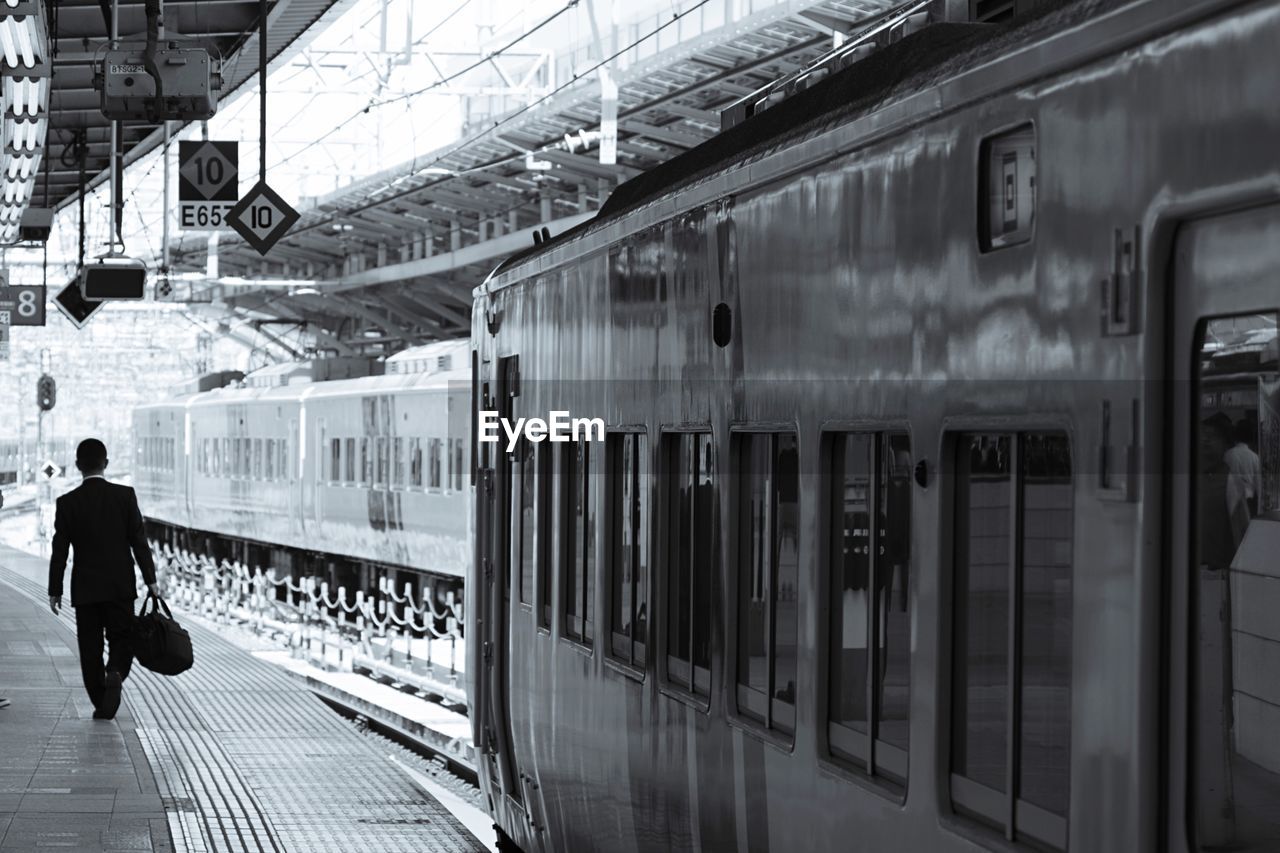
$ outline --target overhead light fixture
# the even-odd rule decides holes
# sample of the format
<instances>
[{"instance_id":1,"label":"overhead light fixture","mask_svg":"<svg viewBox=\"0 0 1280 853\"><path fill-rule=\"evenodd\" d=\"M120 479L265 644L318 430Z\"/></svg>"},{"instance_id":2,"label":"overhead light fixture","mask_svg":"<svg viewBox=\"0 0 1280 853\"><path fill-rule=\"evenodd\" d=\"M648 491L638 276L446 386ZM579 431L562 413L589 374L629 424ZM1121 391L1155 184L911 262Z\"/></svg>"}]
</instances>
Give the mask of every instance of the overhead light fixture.
<instances>
[{"instance_id":1,"label":"overhead light fixture","mask_svg":"<svg viewBox=\"0 0 1280 853\"><path fill-rule=\"evenodd\" d=\"M39 0L6 0L0 7L0 47L5 67L13 69L32 69L44 61L48 53L48 41L44 10Z\"/></svg>"},{"instance_id":2,"label":"overhead light fixture","mask_svg":"<svg viewBox=\"0 0 1280 853\"><path fill-rule=\"evenodd\" d=\"M43 149L46 135L48 122L46 116L42 115L35 117L16 115L12 112L6 111L4 118L4 149L33 152Z\"/></svg>"},{"instance_id":3,"label":"overhead light fixture","mask_svg":"<svg viewBox=\"0 0 1280 853\"><path fill-rule=\"evenodd\" d=\"M3 99L16 116L25 116L34 117L46 107L48 81L43 77L4 76L3 81Z\"/></svg>"}]
</instances>

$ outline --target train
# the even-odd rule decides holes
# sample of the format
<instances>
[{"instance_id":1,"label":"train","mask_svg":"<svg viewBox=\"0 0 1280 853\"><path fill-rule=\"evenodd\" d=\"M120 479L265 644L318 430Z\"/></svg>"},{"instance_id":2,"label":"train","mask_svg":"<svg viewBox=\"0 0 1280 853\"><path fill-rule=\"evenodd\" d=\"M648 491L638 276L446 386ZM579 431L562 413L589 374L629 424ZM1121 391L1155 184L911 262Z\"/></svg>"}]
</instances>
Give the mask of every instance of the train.
<instances>
[{"instance_id":1,"label":"train","mask_svg":"<svg viewBox=\"0 0 1280 853\"><path fill-rule=\"evenodd\" d=\"M1280 597L1280 373L1275 336L1280 309L1279 4L1222 0L1044 3L1004 24L934 23L840 53L748 109L716 137L619 186L593 219L506 259L473 294L472 418L546 419L553 410L606 421L605 440L554 442L528 429L514 447L475 440L474 555L466 585L468 685L480 783L503 850L537 851L1167 851L1280 849L1280 630L1274 617Z\"/></svg>"},{"instance_id":2,"label":"train","mask_svg":"<svg viewBox=\"0 0 1280 853\"><path fill-rule=\"evenodd\" d=\"M0 438L0 487L11 487L31 482L38 476L37 468L44 462L50 462L64 470L72 467L74 459L74 442L65 438L52 438L45 441L42 446L33 438L12 438Z\"/></svg>"},{"instance_id":3,"label":"train","mask_svg":"<svg viewBox=\"0 0 1280 853\"><path fill-rule=\"evenodd\" d=\"M386 358L383 374L312 382L314 370L306 364L267 368L240 382L137 407L133 414L133 482L153 539L290 576L313 576L350 591L373 591L384 577L398 587L429 588L438 600L460 592L470 556L467 531L469 365L467 341L442 341L406 350Z\"/></svg>"}]
</instances>

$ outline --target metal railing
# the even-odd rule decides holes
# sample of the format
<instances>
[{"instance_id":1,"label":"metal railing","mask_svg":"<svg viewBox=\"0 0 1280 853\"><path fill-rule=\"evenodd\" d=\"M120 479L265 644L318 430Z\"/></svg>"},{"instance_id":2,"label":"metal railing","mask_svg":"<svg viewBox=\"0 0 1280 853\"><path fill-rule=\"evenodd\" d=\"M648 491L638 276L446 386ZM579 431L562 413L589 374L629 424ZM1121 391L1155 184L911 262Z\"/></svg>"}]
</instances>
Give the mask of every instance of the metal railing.
<instances>
[{"instance_id":1,"label":"metal railing","mask_svg":"<svg viewBox=\"0 0 1280 853\"><path fill-rule=\"evenodd\" d=\"M167 601L223 624L239 623L259 635L269 634L285 640L291 655L328 671L356 671L464 707L465 693L458 683L464 667L462 604L451 590L440 608L424 592L417 596L409 583L398 594L386 576L379 579L377 595L358 590L351 596L343 585L334 590L321 578L280 576L275 568L253 567L151 542L159 580Z\"/></svg>"}]
</instances>

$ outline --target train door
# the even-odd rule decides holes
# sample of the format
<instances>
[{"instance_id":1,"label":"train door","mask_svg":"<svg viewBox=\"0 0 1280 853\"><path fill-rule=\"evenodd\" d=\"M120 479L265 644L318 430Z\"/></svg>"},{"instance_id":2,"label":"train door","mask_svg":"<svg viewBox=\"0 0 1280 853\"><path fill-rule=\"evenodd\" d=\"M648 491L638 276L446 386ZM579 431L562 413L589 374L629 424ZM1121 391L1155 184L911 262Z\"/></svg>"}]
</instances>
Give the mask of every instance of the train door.
<instances>
[{"instance_id":1,"label":"train door","mask_svg":"<svg viewBox=\"0 0 1280 853\"><path fill-rule=\"evenodd\" d=\"M1280 205L1271 205L1188 223L1178 233L1174 258L1171 354L1173 444L1169 470L1168 568L1169 634L1169 742L1167 850L1280 850L1280 684L1280 502L1280 366L1277 362L1277 328L1280 317Z\"/></svg>"},{"instance_id":2,"label":"train door","mask_svg":"<svg viewBox=\"0 0 1280 853\"><path fill-rule=\"evenodd\" d=\"M511 523L511 468L498 445L485 444L478 447L480 466L477 501L480 505L477 534L480 549L480 568L484 591L480 597L482 628L483 685L482 712L485 718L482 730L485 751L492 755L493 789L502 793L512 807L523 810L521 776L514 756L510 717L508 625L511 608L510 591L513 577L508 539ZM513 401L518 392L518 357L499 358L496 380L491 393L487 383L482 387L479 405L482 410L497 411L501 419L513 417Z\"/></svg>"}]
</instances>

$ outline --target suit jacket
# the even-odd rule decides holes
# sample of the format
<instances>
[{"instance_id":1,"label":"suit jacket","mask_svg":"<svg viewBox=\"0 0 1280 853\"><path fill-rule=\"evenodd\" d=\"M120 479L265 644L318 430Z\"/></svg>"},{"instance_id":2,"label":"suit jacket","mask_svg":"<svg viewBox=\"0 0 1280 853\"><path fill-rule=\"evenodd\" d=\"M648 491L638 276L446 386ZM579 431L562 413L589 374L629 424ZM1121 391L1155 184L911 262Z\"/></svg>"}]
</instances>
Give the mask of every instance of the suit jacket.
<instances>
[{"instance_id":1,"label":"suit jacket","mask_svg":"<svg viewBox=\"0 0 1280 853\"><path fill-rule=\"evenodd\" d=\"M57 501L48 590L50 596L61 596L69 549L74 547L75 555L71 583L71 602L72 606L111 601L133 601L136 597L134 569L136 560L148 585L156 582L156 573L136 495L132 488L112 483L102 478L85 479L78 488L60 497Z\"/></svg>"}]
</instances>

